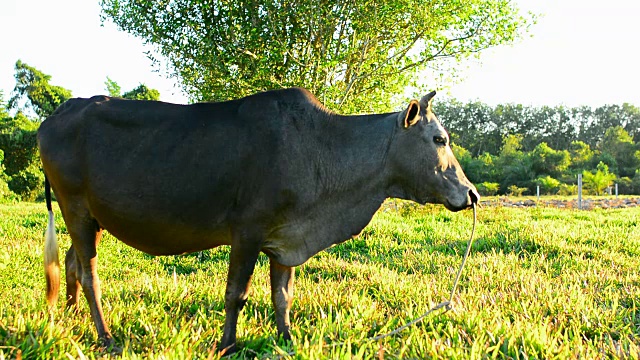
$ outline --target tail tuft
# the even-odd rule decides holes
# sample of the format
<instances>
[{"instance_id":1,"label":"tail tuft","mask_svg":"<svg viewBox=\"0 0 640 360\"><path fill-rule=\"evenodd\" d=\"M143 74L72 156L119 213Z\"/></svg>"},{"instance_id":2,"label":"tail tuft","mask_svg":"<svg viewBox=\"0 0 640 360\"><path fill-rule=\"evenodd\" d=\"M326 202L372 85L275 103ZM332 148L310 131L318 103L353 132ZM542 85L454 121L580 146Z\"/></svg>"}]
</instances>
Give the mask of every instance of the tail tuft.
<instances>
[{"instance_id":1,"label":"tail tuft","mask_svg":"<svg viewBox=\"0 0 640 360\"><path fill-rule=\"evenodd\" d=\"M44 266L46 282L46 294L47 300L50 310L54 309L57 302L60 285L60 267L55 227L54 216L53 212L49 209L49 219L45 235L44 260Z\"/></svg>"}]
</instances>

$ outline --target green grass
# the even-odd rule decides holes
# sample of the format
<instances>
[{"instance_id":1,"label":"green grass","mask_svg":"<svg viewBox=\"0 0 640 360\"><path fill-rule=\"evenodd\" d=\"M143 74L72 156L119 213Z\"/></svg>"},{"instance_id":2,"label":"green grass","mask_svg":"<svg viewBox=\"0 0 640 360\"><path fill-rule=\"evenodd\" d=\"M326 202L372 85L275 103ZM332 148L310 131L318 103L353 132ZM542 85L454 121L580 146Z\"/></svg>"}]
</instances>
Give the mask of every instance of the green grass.
<instances>
[{"instance_id":1,"label":"green grass","mask_svg":"<svg viewBox=\"0 0 640 360\"><path fill-rule=\"evenodd\" d=\"M546 208L517 209L498 207L480 208L476 241L461 280L453 311L438 313L392 337L371 343L367 338L390 331L423 314L426 310L447 298L471 229L471 211L451 213L443 208L399 202L397 207L386 204L366 229L356 238L319 254L298 268L292 316L293 346L277 342L269 290L267 257L260 257L254 276L253 291L239 321L238 338L242 349L237 358L273 358L295 352L292 358L309 359L394 358L546 358L638 358L640 343L640 208L583 211ZM175 359L216 357L212 350L220 338L224 320L223 300L228 254L226 247L186 256L153 257L130 248L107 234L98 249L105 315L125 359ZM0 358L54 359L111 357L96 345L96 333L83 297L79 315L63 310L64 286L52 323L46 310L42 264L43 235L46 222L45 204L21 203L0 207ZM62 256L71 243L59 211L55 210Z\"/></svg>"}]
</instances>

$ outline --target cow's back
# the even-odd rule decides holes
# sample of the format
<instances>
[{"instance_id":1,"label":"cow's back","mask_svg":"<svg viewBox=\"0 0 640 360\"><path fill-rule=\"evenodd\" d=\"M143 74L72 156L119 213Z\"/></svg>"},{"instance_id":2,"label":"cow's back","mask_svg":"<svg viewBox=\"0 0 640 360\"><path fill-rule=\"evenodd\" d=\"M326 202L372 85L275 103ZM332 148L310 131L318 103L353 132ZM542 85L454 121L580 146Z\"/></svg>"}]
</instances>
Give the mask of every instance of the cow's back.
<instances>
[{"instance_id":1,"label":"cow's back","mask_svg":"<svg viewBox=\"0 0 640 360\"><path fill-rule=\"evenodd\" d=\"M272 165L275 154L263 150L272 142L268 123L251 117L244 118L238 110L244 103L240 101L186 105L177 105L159 102L134 101L104 97L94 97L90 99L70 99L42 124L38 132L38 140L44 169L63 208L65 199L70 203L82 202L101 226L131 245L142 237L163 237L194 242L193 251L211 246L204 238L216 232L226 233L229 223L238 211L242 196L257 186L254 182ZM173 249L157 250L135 246L151 253L171 253ZM225 244L229 239L220 239Z\"/></svg>"}]
</instances>

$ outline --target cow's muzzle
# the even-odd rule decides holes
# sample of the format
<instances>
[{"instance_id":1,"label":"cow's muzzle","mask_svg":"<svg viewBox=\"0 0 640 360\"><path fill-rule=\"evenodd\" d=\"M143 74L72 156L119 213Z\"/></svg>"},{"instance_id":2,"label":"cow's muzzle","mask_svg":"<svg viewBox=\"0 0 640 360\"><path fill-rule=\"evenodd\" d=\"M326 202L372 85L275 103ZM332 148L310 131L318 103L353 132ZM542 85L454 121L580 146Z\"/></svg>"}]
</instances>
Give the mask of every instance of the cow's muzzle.
<instances>
[{"instance_id":1,"label":"cow's muzzle","mask_svg":"<svg viewBox=\"0 0 640 360\"><path fill-rule=\"evenodd\" d=\"M470 208L473 204L478 204L480 199L480 195L479 194L475 188L471 188L468 193L471 202L469 205Z\"/></svg>"},{"instance_id":2,"label":"cow's muzzle","mask_svg":"<svg viewBox=\"0 0 640 360\"><path fill-rule=\"evenodd\" d=\"M475 188L472 185L467 192L459 198L457 202L448 199L443 202L446 208L450 210L455 212L459 211L473 207L474 204L479 204L480 196Z\"/></svg>"}]
</instances>

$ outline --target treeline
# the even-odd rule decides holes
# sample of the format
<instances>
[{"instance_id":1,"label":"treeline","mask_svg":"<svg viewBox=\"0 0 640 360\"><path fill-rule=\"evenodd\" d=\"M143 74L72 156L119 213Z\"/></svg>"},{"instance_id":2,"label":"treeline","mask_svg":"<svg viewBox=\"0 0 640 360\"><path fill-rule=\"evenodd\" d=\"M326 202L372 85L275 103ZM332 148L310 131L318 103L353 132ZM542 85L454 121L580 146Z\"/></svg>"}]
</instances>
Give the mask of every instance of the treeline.
<instances>
[{"instance_id":1,"label":"treeline","mask_svg":"<svg viewBox=\"0 0 640 360\"><path fill-rule=\"evenodd\" d=\"M539 185L544 193L576 194L577 174L582 174L588 190L595 194L602 194L608 186L617 183L621 194L640 194L640 109L630 104L572 108L562 107L532 107L510 104L492 107L480 102L461 103L455 100L445 100L434 103L436 113L450 132L454 151L470 180L475 183L484 194L535 194L535 187ZM72 95L68 89L50 84L51 77L18 60L15 67L16 86L7 102L0 91L0 200L13 199L33 200L42 195L43 176L37 150L35 132L41 121ZM104 88L109 95L133 99L158 100L159 92L141 85L130 91L122 93L119 85L108 77Z\"/></svg>"},{"instance_id":2,"label":"treeline","mask_svg":"<svg viewBox=\"0 0 640 360\"><path fill-rule=\"evenodd\" d=\"M582 174L588 191L594 194L602 194L608 186L618 183L619 193L640 195L640 109L630 104L601 106L596 108L585 106L569 108L563 106L549 107L534 107L515 104L499 105L494 107L478 102L463 103L450 99L434 104L434 110L450 133L455 152L468 177L486 194L534 194L538 185L544 193L576 194L577 174Z\"/></svg>"},{"instance_id":3,"label":"treeline","mask_svg":"<svg viewBox=\"0 0 640 360\"><path fill-rule=\"evenodd\" d=\"M10 98L5 101L4 94L0 90L0 201L25 200L33 200L43 195L44 176L41 167L36 140L36 131L41 121L49 115L61 104L72 96L71 91L60 86L50 84L51 76L43 73L37 69L18 60L15 66L15 74L16 84ZM107 78L105 85L106 93L111 96L142 100L158 100L160 95L157 90L149 88L143 84L127 92L121 93L121 87L114 81Z\"/></svg>"}]
</instances>

